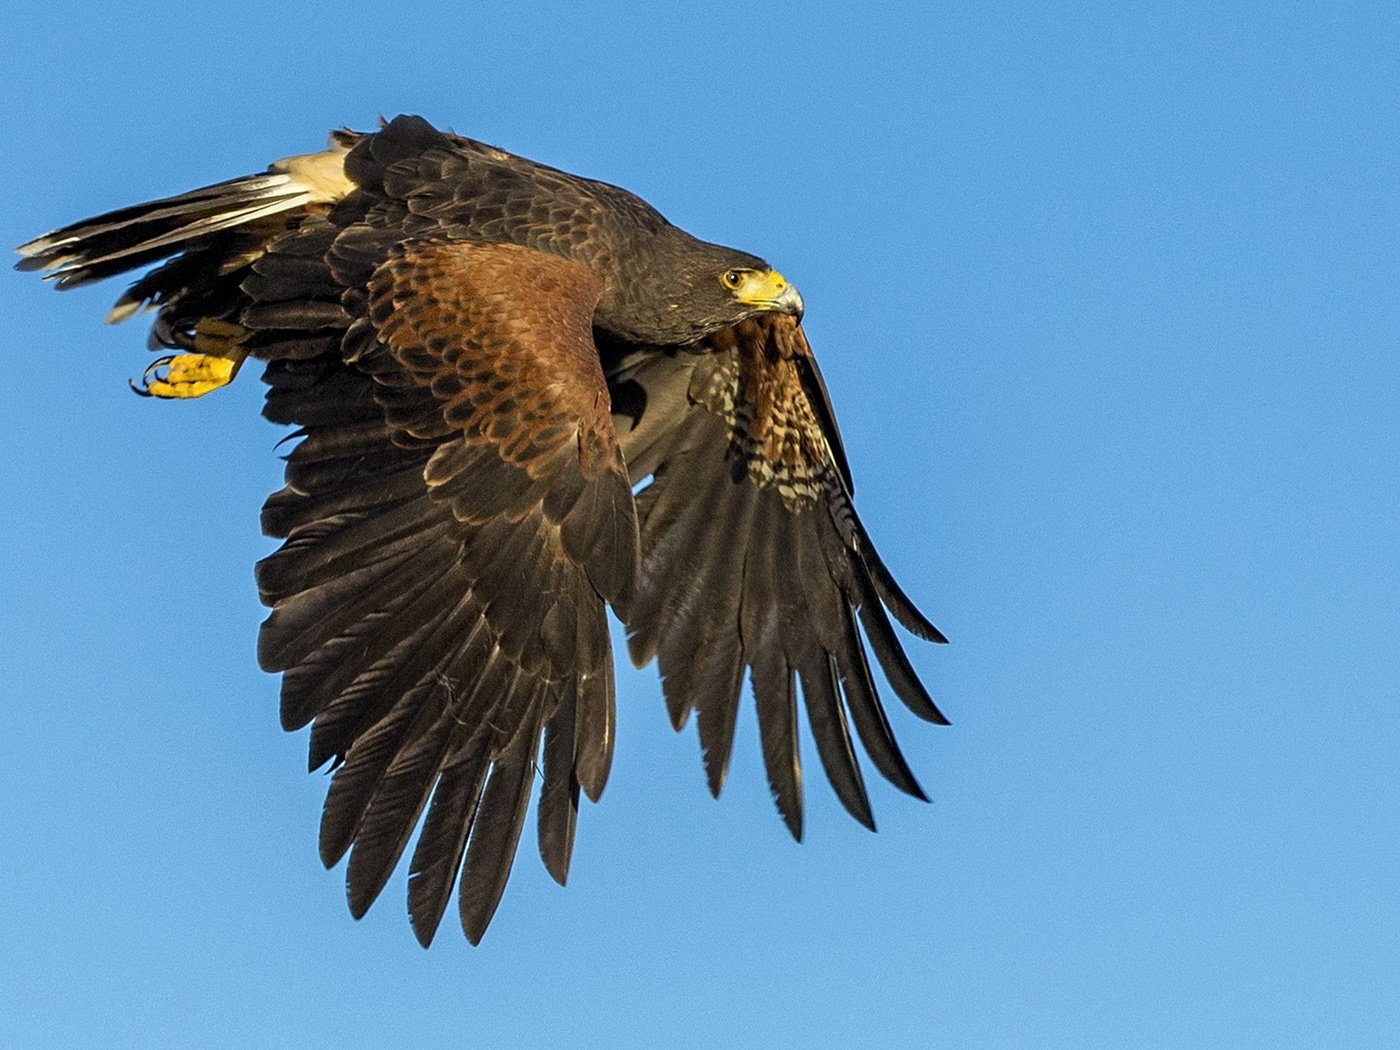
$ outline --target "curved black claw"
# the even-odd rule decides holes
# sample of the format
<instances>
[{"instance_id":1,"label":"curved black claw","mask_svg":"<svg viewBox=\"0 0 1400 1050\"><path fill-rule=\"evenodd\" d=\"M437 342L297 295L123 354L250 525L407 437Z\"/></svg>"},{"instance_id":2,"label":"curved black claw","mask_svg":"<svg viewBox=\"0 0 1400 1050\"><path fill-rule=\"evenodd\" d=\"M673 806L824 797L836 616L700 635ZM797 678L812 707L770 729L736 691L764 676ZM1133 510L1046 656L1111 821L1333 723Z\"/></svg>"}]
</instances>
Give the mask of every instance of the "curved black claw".
<instances>
[{"instance_id":1,"label":"curved black claw","mask_svg":"<svg viewBox=\"0 0 1400 1050\"><path fill-rule=\"evenodd\" d=\"M129 385L133 392L142 397L150 397L154 396L149 388L153 379L157 381L165 380L168 376L158 374L160 369L169 367L174 360L176 355L167 355L152 362L143 372L142 379L139 387L135 380L128 379Z\"/></svg>"}]
</instances>

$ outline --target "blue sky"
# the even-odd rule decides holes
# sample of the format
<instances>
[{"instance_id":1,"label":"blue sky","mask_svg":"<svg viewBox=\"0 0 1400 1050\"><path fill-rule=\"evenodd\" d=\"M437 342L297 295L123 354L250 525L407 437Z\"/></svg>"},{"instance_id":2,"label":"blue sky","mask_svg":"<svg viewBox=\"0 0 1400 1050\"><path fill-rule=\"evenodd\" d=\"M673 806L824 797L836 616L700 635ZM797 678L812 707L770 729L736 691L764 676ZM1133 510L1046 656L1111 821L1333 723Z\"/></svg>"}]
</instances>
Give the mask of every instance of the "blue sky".
<instances>
[{"instance_id":1,"label":"blue sky","mask_svg":"<svg viewBox=\"0 0 1400 1050\"><path fill-rule=\"evenodd\" d=\"M141 328L100 324L118 284L60 295L6 270L0 526L0 681L8 719L0 741L0 1045L541 1045L1354 1046L1390 1044L1400 1027L1398 521L1400 17L1393 6L1178 4L1160 12L1114 4L833 7L709 4L669 14L619 2L582 13L535 4L308 6L11 4L0 49L0 139L7 162L0 240L10 245L82 216L258 169L276 157L320 147L327 129L405 110L555 165L634 188L695 234L763 254L800 286L856 474L858 504L887 560L953 645L910 649L953 728L891 714L932 806L872 784L878 836L847 819L819 774L808 738L808 841L793 845L767 799L752 712L745 709L728 790L717 804L706 795L693 729L671 734L652 669L621 675L619 756L604 802L583 812L569 888L554 887L527 842L495 924L476 951L449 930L425 954L404 919L402 874L360 924L345 912L342 873L321 870L314 841L325 777L304 773L305 738L277 728L277 681L255 669L257 508L281 478L255 375L197 404L153 404L125 390L147 361Z\"/></svg>"}]
</instances>

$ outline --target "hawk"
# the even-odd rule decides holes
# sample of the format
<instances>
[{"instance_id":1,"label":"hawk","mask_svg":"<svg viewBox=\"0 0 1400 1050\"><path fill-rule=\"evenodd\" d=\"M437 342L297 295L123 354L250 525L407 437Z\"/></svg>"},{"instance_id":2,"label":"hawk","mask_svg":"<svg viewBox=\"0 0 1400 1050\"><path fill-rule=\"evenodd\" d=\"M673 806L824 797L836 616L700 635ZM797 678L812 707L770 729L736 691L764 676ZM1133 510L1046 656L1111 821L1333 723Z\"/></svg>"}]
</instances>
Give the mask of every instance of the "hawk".
<instances>
[{"instance_id":1,"label":"hawk","mask_svg":"<svg viewBox=\"0 0 1400 1050\"><path fill-rule=\"evenodd\" d=\"M334 132L327 151L287 158L256 174L77 222L20 247L20 269L43 270L62 289L150 266L112 308L110 322L153 310L153 344L173 351L146 370L137 392L163 398L197 398L231 381L248 358L265 361L266 418L298 428L283 487L265 502L262 528L283 545L257 567L260 596L271 609L258 640L262 668L282 674L281 722L288 731L311 725L309 766L334 768L320 826L320 855L329 868L346 856L349 909L359 918L378 896L420 825L408 872L409 915L419 942L430 944L456 887L461 926L474 945L482 938L504 891L538 773L538 849L551 876L566 882L581 792L596 802L608 777L616 727L607 606L626 624L630 656L640 666L657 659L669 718L678 731L695 711L709 789L717 796L725 780L745 672L751 681L767 775L780 817L799 839L803 821L797 689L827 777L850 814L874 829L854 737L886 780L925 799L893 736L871 672L871 652L897 696L919 718L946 725L909 663L889 617L923 639L945 641L886 570L853 507L851 476L824 383L800 323L804 304L795 287L761 258L693 238L634 195L399 116L372 133Z\"/></svg>"}]
</instances>

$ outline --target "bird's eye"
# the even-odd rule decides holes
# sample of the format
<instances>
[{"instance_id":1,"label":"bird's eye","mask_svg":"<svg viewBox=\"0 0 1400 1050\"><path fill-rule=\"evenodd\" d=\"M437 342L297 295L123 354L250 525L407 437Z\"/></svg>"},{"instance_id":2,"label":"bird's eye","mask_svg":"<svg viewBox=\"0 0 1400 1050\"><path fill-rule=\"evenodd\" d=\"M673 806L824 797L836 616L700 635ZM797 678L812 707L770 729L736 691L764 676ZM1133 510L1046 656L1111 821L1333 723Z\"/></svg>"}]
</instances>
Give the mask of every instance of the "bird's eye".
<instances>
[{"instance_id":1,"label":"bird's eye","mask_svg":"<svg viewBox=\"0 0 1400 1050\"><path fill-rule=\"evenodd\" d=\"M736 289L743 283L744 277L744 271L736 269L732 269L725 272L722 276L723 283L730 289Z\"/></svg>"}]
</instances>

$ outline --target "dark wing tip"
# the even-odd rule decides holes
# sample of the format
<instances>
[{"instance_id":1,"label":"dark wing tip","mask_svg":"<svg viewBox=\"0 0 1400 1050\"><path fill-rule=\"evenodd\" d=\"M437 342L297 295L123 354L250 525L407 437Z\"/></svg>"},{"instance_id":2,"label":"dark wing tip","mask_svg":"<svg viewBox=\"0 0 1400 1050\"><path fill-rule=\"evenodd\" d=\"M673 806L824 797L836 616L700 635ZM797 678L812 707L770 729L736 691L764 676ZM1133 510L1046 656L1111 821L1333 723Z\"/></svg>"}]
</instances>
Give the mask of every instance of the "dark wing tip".
<instances>
[{"instance_id":1,"label":"dark wing tip","mask_svg":"<svg viewBox=\"0 0 1400 1050\"><path fill-rule=\"evenodd\" d=\"M902 626L921 639L938 644L948 644L948 639L917 607L904 591L883 561L865 529L857 520L861 559L869 572L876 591L880 599Z\"/></svg>"},{"instance_id":2,"label":"dark wing tip","mask_svg":"<svg viewBox=\"0 0 1400 1050\"><path fill-rule=\"evenodd\" d=\"M804 829L803 814L801 807L786 810L778 803L778 809L781 819L795 842L800 844L803 840Z\"/></svg>"},{"instance_id":3,"label":"dark wing tip","mask_svg":"<svg viewBox=\"0 0 1400 1050\"><path fill-rule=\"evenodd\" d=\"M575 680L571 680L566 691L559 699L556 711L545 725L543 759L543 776L537 807L538 846L544 864L551 877L561 886L566 886L573 848L579 804L580 784L576 774L577 748L578 692Z\"/></svg>"}]
</instances>

